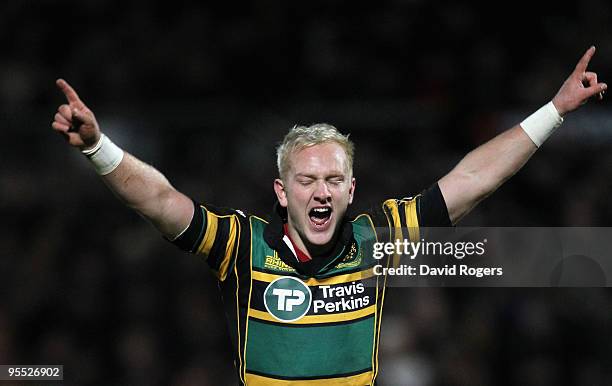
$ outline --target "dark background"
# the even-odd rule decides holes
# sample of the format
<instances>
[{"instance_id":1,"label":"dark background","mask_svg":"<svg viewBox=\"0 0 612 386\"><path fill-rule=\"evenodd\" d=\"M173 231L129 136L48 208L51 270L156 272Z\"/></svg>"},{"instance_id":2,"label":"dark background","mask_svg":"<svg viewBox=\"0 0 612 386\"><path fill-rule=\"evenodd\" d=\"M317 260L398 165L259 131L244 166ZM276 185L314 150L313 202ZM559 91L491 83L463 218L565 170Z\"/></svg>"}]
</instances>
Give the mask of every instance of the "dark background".
<instances>
[{"instance_id":1,"label":"dark background","mask_svg":"<svg viewBox=\"0 0 612 386\"><path fill-rule=\"evenodd\" d=\"M55 112L64 99L53 83L58 76L69 80L96 115L103 129L118 145L162 171L177 188L198 200L265 215L274 203L275 146L294 123L330 122L356 142L356 210L384 198L409 196L429 186L455 165L466 152L516 123L551 99L584 51L593 43L598 49L590 67L605 81L612 80L612 4L603 0L560 3L537 12L533 3L496 2L480 7L464 2L390 1L367 5L341 1L225 3L126 1L8 1L0 3L0 156L0 364L64 364L66 385L227 385L235 381L229 342L214 278L200 258L181 253L112 196L84 158L49 128ZM612 377L612 292L601 288L523 289L448 288L392 289L387 299L381 349L381 385L606 385ZM566 118L564 125L517 175L459 225L502 226L609 226L611 216L612 124L609 100L589 103Z\"/></svg>"}]
</instances>

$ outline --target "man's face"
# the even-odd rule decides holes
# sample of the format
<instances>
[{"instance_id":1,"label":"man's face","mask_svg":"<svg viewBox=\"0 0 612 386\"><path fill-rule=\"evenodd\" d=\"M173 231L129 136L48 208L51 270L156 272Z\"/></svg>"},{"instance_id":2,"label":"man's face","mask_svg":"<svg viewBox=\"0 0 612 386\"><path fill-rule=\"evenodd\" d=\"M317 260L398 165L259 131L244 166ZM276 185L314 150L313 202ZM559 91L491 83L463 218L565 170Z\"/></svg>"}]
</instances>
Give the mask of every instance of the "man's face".
<instances>
[{"instance_id":1,"label":"man's face","mask_svg":"<svg viewBox=\"0 0 612 386\"><path fill-rule=\"evenodd\" d=\"M290 155L290 167L283 180L275 179L275 189L280 205L287 208L289 234L299 248L314 249L325 248L333 239L334 234L338 229L349 204L352 203L355 185L355 181L348 166L346 153L340 145L332 142L304 148ZM310 255L314 252L309 250Z\"/></svg>"}]
</instances>

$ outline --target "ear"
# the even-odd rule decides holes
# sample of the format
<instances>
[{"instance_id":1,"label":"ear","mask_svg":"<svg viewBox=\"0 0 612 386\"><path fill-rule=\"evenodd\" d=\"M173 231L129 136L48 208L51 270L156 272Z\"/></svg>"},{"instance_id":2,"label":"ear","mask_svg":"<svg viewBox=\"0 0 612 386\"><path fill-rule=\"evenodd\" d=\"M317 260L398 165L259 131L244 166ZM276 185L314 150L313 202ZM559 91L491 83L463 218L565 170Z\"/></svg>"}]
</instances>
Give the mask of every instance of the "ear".
<instances>
[{"instance_id":1,"label":"ear","mask_svg":"<svg viewBox=\"0 0 612 386\"><path fill-rule=\"evenodd\" d=\"M287 197L283 181L280 179L275 179L274 182L274 190L277 196L277 198L279 202L282 207L287 207Z\"/></svg>"},{"instance_id":2,"label":"ear","mask_svg":"<svg viewBox=\"0 0 612 386\"><path fill-rule=\"evenodd\" d=\"M352 204L355 190L356 185L356 181L354 177L352 178L351 179L351 186L349 190L349 199L348 203L351 204Z\"/></svg>"}]
</instances>

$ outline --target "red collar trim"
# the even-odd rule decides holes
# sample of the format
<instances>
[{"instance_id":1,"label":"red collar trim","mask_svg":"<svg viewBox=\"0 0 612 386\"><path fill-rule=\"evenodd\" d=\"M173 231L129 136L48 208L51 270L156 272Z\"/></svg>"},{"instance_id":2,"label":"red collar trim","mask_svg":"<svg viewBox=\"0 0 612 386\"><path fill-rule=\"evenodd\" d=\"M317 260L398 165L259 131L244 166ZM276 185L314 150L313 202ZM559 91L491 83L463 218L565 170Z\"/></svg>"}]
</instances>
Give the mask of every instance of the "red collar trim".
<instances>
[{"instance_id":1,"label":"red collar trim","mask_svg":"<svg viewBox=\"0 0 612 386\"><path fill-rule=\"evenodd\" d=\"M286 222L283 226L284 234L287 236L293 247L297 256L298 261L304 263L312 260L313 259L309 256L303 251L297 247L295 243L290 236L288 230L288 225Z\"/></svg>"}]
</instances>

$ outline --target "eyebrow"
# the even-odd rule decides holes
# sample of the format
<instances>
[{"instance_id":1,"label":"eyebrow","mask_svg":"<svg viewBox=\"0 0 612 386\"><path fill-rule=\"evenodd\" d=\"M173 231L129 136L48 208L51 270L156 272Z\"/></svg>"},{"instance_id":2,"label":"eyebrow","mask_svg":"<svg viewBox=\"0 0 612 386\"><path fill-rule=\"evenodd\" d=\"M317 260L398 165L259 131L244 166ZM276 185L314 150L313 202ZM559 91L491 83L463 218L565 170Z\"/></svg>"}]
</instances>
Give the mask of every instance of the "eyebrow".
<instances>
[{"instance_id":1,"label":"eyebrow","mask_svg":"<svg viewBox=\"0 0 612 386\"><path fill-rule=\"evenodd\" d=\"M308 178L315 179L319 178L316 175L308 173L298 173L294 176L297 178L303 177ZM333 173L329 175L324 177L325 179L334 178L346 178L346 175L343 173Z\"/></svg>"}]
</instances>

